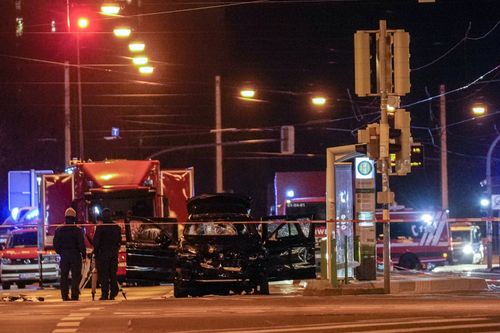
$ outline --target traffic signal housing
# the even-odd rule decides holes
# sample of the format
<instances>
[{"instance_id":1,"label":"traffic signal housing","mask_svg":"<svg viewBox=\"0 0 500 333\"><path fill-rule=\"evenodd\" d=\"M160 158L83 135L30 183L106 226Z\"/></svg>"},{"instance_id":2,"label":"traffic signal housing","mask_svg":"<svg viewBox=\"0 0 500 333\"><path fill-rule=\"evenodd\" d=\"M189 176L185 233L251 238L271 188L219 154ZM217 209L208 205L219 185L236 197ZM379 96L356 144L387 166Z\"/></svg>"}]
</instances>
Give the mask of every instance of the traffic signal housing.
<instances>
[{"instance_id":1,"label":"traffic signal housing","mask_svg":"<svg viewBox=\"0 0 500 333\"><path fill-rule=\"evenodd\" d=\"M394 115L394 129L398 132L395 132L394 140L395 166L395 173L398 175L405 175L411 172L411 158L413 139L411 135L411 131L410 126L411 118L410 113L402 109L397 109Z\"/></svg>"},{"instance_id":2,"label":"traffic signal housing","mask_svg":"<svg viewBox=\"0 0 500 333\"><path fill-rule=\"evenodd\" d=\"M358 132L358 143L362 144L366 144L366 154L370 159L374 160L378 160L379 156L379 148L380 128L378 123L372 123L367 126L366 129L360 129Z\"/></svg>"},{"instance_id":3,"label":"traffic signal housing","mask_svg":"<svg viewBox=\"0 0 500 333\"><path fill-rule=\"evenodd\" d=\"M284 154L291 155L289 154L294 154L295 150L295 135L294 126L281 126L281 134L280 138L281 144L281 153Z\"/></svg>"}]
</instances>

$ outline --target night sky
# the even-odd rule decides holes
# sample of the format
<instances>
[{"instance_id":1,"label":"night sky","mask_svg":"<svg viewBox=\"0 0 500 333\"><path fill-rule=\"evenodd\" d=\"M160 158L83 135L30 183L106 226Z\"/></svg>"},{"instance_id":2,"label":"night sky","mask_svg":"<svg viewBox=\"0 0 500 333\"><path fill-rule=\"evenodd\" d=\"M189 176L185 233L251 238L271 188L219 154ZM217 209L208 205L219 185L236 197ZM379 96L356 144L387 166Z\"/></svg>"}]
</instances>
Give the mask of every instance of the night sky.
<instances>
[{"instance_id":1,"label":"night sky","mask_svg":"<svg viewBox=\"0 0 500 333\"><path fill-rule=\"evenodd\" d=\"M439 98L425 100L439 93L439 84L445 84L448 91L458 90L447 95L450 209L452 217L479 216L479 197L484 190L479 184L485 177L485 157L490 144L498 134L495 127L498 119L499 89L500 41L500 1L439 1L420 4L416 1L278 1L249 2L141 0L141 7L133 0L125 7L127 17L110 20L98 15L99 1L70 1L72 15L82 11L90 15L91 27L80 36L85 146L85 158L100 160L107 158L143 159L163 149L185 147L159 156L163 168L195 167L195 193L213 192L215 188L214 147L193 149L188 146L214 143L214 75L222 77L222 127L239 129L223 135L223 141L278 139L280 125L296 125L296 156L279 156L279 142L224 147L225 190L249 194L253 198L256 215L264 214L272 200L269 189L276 171L325 170L325 147L355 143L357 129L376 120L379 102L373 98L360 98L354 95L353 36L356 30L377 30L380 19L385 19L390 29L404 29L410 33L412 91L401 100L411 113L414 140L425 144L426 166L406 177L390 177L397 202L416 209L440 207L439 120ZM66 0L2 0L0 4L0 113L0 197L3 217L7 214L7 171L12 170L43 169L63 170L64 166L64 60L76 64L76 33L66 32ZM151 77L140 77L130 63L127 41L116 39L110 31L119 23L132 24L134 38L146 42L146 53L156 68ZM76 68L71 68L72 134L73 156L78 156ZM327 92L329 106L320 112L309 105L308 98L315 91ZM258 90L257 102L242 101L236 97L244 84L253 84ZM478 99L489 105L488 117L472 119L469 106ZM122 139L113 141L105 140L113 126L120 127ZM16 37L16 17L24 17L23 36ZM497 183L500 158L496 149L493 176ZM56 32L49 32L52 19L56 22ZM488 71L488 76L470 84Z\"/></svg>"}]
</instances>

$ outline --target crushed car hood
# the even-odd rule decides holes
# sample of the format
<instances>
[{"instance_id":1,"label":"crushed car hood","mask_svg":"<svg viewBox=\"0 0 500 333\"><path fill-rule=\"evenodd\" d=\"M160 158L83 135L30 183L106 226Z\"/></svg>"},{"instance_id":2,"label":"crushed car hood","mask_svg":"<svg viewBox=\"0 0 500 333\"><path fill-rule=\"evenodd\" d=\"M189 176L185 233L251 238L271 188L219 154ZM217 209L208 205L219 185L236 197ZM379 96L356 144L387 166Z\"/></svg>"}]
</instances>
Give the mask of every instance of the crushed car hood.
<instances>
[{"instance_id":1,"label":"crushed car hood","mask_svg":"<svg viewBox=\"0 0 500 333\"><path fill-rule=\"evenodd\" d=\"M191 246L197 249L199 255L209 257L223 253L226 256L240 256L243 254L255 253L261 249L261 245L259 237L255 235L248 237L220 236L186 236L182 246Z\"/></svg>"}]
</instances>

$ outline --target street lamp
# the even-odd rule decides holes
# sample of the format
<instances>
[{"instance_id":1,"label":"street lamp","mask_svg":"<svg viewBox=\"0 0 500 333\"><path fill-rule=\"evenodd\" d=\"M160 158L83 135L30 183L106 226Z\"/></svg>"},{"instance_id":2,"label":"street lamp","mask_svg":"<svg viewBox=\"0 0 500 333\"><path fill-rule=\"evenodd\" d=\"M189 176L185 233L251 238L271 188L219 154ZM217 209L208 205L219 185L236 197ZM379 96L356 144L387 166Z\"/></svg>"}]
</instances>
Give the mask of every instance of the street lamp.
<instances>
[{"instance_id":1,"label":"street lamp","mask_svg":"<svg viewBox=\"0 0 500 333\"><path fill-rule=\"evenodd\" d=\"M488 151L487 155L486 170L486 176L487 198L488 202L487 209L486 233L487 239L487 265L488 269L492 269L492 236L493 232L492 227L492 221L491 221L493 213L491 200L492 194L492 188L491 165L492 155L495 147L500 140L500 134L491 144Z\"/></svg>"},{"instance_id":2,"label":"street lamp","mask_svg":"<svg viewBox=\"0 0 500 333\"><path fill-rule=\"evenodd\" d=\"M154 67L150 66L140 66L142 67L138 67L140 68L138 69L141 74L152 74L154 71Z\"/></svg>"},{"instance_id":3,"label":"street lamp","mask_svg":"<svg viewBox=\"0 0 500 333\"><path fill-rule=\"evenodd\" d=\"M487 198L482 199L480 203L482 207L486 208L487 214L486 227L487 249L486 247L487 264L487 268L491 270L492 268L492 237L493 232L492 227L492 216L493 214L491 198L492 198L492 186L491 167L492 155L495 147L500 140L500 134L490 145L487 155L486 166L486 192ZM487 108L485 103L477 102L472 105L471 110L473 114L479 116L483 115L487 112Z\"/></svg>"},{"instance_id":4,"label":"street lamp","mask_svg":"<svg viewBox=\"0 0 500 333\"><path fill-rule=\"evenodd\" d=\"M482 198L480 201L480 206L483 208L488 208L490 204L490 200L486 198Z\"/></svg>"},{"instance_id":5,"label":"street lamp","mask_svg":"<svg viewBox=\"0 0 500 333\"><path fill-rule=\"evenodd\" d=\"M255 97L256 93L255 89L251 88L245 88L240 91L240 96L243 98L250 99Z\"/></svg>"},{"instance_id":6,"label":"street lamp","mask_svg":"<svg viewBox=\"0 0 500 333\"><path fill-rule=\"evenodd\" d=\"M109 16L115 16L119 14L120 10L121 9L119 5L115 3L106 3L108 4L103 4L101 7L101 14Z\"/></svg>"},{"instance_id":7,"label":"street lamp","mask_svg":"<svg viewBox=\"0 0 500 333\"><path fill-rule=\"evenodd\" d=\"M78 100L78 110L79 132L79 150L80 160L84 160L84 147L83 124L83 118L82 95L81 73L80 54L80 36L81 30L89 28L90 22L87 17L78 17L77 24L80 29L76 31L76 35L77 63L77 78Z\"/></svg>"},{"instance_id":8,"label":"street lamp","mask_svg":"<svg viewBox=\"0 0 500 333\"><path fill-rule=\"evenodd\" d=\"M135 41L136 42L132 42L128 45L129 51L134 52L143 52L145 49L145 45L143 42Z\"/></svg>"},{"instance_id":9,"label":"street lamp","mask_svg":"<svg viewBox=\"0 0 500 333\"><path fill-rule=\"evenodd\" d=\"M143 56L139 56L132 58L133 65L134 64L140 66L142 66L148 64L149 60L147 57Z\"/></svg>"},{"instance_id":10,"label":"street lamp","mask_svg":"<svg viewBox=\"0 0 500 333\"><path fill-rule=\"evenodd\" d=\"M126 38L130 36L131 34L131 29L128 27L118 27L113 30L114 35L119 38Z\"/></svg>"},{"instance_id":11,"label":"street lamp","mask_svg":"<svg viewBox=\"0 0 500 333\"><path fill-rule=\"evenodd\" d=\"M327 101L326 97L320 95L316 95L311 98L311 102L314 106L321 107L325 106Z\"/></svg>"},{"instance_id":12,"label":"street lamp","mask_svg":"<svg viewBox=\"0 0 500 333\"><path fill-rule=\"evenodd\" d=\"M80 29L85 29L89 27L90 22L88 18L86 17L81 17L77 19L77 24Z\"/></svg>"},{"instance_id":13,"label":"street lamp","mask_svg":"<svg viewBox=\"0 0 500 333\"><path fill-rule=\"evenodd\" d=\"M472 104L472 108L471 108L474 115L480 116L484 115L487 111L487 106L483 103L479 102Z\"/></svg>"}]
</instances>

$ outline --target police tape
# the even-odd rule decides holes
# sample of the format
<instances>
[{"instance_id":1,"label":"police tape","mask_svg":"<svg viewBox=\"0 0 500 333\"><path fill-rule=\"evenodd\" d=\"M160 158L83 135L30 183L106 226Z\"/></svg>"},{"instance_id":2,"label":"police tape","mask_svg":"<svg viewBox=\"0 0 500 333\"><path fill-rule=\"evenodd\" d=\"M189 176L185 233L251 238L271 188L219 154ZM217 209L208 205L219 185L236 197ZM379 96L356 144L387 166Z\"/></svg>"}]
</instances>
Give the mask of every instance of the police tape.
<instances>
[{"instance_id":1,"label":"police tape","mask_svg":"<svg viewBox=\"0 0 500 333\"><path fill-rule=\"evenodd\" d=\"M386 220L382 219L363 220L357 219L325 220L313 220L305 218L293 219L281 218L276 219L258 220L220 220L214 219L203 221L180 221L182 222L170 221L134 220L126 221L118 219L113 223L120 226L147 225L184 225L209 224L213 223L222 224L265 224L288 223L307 224L311 223L316 224L345 223L403 223L424 222L420 219L403 219L399 218ZM36 229L40 227L48 228L52 229L57 227L66 226L91 227L106 225L102 223L92 223L65 224L44 224L0 225L0 229L10 229L14 230L25 229ZM490 218L481 217L483 218L451 218L445 219L449 224L462 223L473 223L496 222L500 222L500 217ZM432 224L433 220L427 223Z\"/></svg>"}]
</instances>

